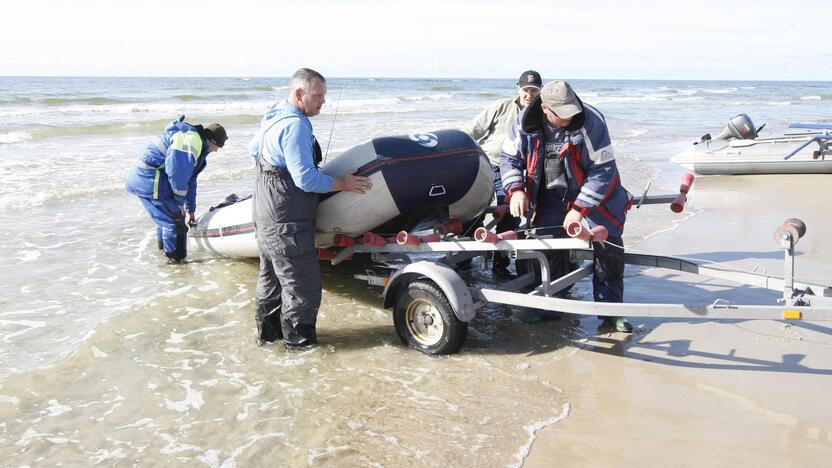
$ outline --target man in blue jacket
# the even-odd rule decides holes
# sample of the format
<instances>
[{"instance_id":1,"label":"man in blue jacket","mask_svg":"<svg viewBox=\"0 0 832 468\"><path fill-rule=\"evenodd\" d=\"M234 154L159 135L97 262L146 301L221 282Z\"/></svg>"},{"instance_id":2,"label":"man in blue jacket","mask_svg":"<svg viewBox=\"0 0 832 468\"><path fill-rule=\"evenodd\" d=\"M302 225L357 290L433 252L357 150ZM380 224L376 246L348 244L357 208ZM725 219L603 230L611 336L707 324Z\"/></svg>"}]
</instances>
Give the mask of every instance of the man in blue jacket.
<instances>
[{"instance_id":1,"label":"man in blue jacket","mask_svg":"<svg viewBox=\"0 0 832 468\"><path fill-rule=\"evenodd\" d=\"M344 190L361 193L371 188L370 178L348 174L340 179L320 172L321 150L313 134L313 128L309 118L319 114L327 91L325 78L319 72L301 67L290 80L289 98L269 107L250 146L252 156L259 168L253 196L253 217L260 254L260 271L255 294L255 317L260 345L282 339L287 349L313 346L317 342L316 319L322 296L320 271L314 241L318 194Z\"/></svg>"},{"instance_id":2,"label":"man in blue jacket","mask_svg":"<svg viewBox=\"0 0 832 468\"><path fill-rule=\"evenodd\" d=\"M183 262L187 255L187 229L195 220L197 177L206 167L207 155L223 147L227 139L226 130L216 122L205 127L186 123L183 116L169 124L161 135L151 140L142 152L136 166L127 177L126 190L139 198L150 217L157 225L157 240L159 249L164 251L170 262Z\"/></svg>"},{"instance_id":3,"label":"man in blue jacket","mask_svg":"<svg viewBox=\"0 0 832 468\"><path fill-rule=\"evenodd\" d=\"M586 221L590 227L604 225L610 233L607 242L593 242L594 260L593 293L596 302L623 302L624 255L622 237L626 215L633 197L623 188L615 161L608 129L604 117L597 109L582 102L566 81L555 81L543 87L539 98L521 114L504 142L501 158L502 183L510 199L510 212L515 217L528 216L538 235L566 236L564 226L574 222ZM566 252L557 252L551 262L554 275L565 273L569 267ZM633 328L624 317L606 317L605 321L619 331L630 332Z\"/></svg>"}]
</instances>

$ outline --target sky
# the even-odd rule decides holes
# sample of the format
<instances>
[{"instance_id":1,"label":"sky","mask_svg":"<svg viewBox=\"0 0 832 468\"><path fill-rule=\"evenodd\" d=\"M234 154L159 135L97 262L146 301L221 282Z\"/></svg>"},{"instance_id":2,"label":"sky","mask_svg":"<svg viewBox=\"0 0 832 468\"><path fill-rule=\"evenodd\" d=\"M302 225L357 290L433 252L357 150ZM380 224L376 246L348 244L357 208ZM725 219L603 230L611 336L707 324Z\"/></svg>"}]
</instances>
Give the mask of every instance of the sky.
<instances>
[{"instance_id":1,"label":"sky","mask_svg":"<svg viewBox=\"0 0 832 468\"><path fill-rule=\"evenodd\" d=\"M299 67L312 67L327 76L360 77L516 78L519 70L536 69L546 76L582 79L832 80L832 1L799 0L715 1L562 1L544 2L433 0L400 2L395 0L299 0L201 0L197 2L146 0L11 0L5 4L0 31L0 75L115 76L289 76Z\"/></svg>"}]
</instances>

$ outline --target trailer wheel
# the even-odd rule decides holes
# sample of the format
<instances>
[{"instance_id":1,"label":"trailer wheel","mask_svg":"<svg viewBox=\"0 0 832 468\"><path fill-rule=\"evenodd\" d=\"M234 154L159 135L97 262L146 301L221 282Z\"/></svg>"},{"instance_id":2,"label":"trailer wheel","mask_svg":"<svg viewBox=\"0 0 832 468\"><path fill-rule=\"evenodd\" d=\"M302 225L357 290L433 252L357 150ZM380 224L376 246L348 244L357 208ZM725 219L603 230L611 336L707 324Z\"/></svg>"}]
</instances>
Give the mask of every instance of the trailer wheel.
<instances>
[{"instance_id":1,"label":"trailer wheel","mask_svg":"<svg viewBox=\"0 0 832 468\"><path fill-rule=\"evenodd\" d=\"M456 353L467 337L468 323L457 319L446 296L436 284L428 280L416 280L404 287L399 294L394 311L394 322L397 333L403 342L407 345L430 355L442 355Z\"/></svg>"}]
</instances>

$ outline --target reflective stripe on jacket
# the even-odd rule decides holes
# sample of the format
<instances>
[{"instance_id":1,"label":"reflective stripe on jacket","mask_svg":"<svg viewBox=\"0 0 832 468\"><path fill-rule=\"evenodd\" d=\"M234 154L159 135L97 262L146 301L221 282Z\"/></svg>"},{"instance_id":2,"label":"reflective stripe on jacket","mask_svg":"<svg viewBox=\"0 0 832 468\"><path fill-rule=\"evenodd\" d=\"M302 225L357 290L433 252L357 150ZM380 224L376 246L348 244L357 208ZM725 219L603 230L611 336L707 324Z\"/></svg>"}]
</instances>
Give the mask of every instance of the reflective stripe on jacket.
<instances>
[{"instance_id":1,"label":"reflective stripe on jacket","mask_svg":"<svg viewBox=\"0 0 832 468\"><path fill-rule=\"evenodd\" d=\"M619 172L615 162L608 130L602 114L592 106L583 103L584 110L573 118L572 123L564 134L560 153L563 157L567 176L567 188L564 208L569 209L574 204L581 208L590 225L604 225L613 237L622 235L627 211L631 206L632 196L621 184ZM507 194L517 190L525 190L529 198L532 220L536 210L537 196L545 182L543 178L544 148L544 117L538 98L520 114L504 142L501 152L501 168L503 184Z\"/></svg>"},{"instance_id":2,"label":"reflective stripe on jacket","mask_svg":"<svg viewBox=\"0 0 832 468\"><path fill-rule=\"evenodd\" d=\"M207 142L200 135L201 127L186 123L183 116L169 124L162 134L149 142L140 155L140 161L128 176L126 187L127 191L138 196L155 199L173 199L178 206L183 206L186 211L195 211L196 207L197 175L206 167Z\"/></svg>"}]
</instances>

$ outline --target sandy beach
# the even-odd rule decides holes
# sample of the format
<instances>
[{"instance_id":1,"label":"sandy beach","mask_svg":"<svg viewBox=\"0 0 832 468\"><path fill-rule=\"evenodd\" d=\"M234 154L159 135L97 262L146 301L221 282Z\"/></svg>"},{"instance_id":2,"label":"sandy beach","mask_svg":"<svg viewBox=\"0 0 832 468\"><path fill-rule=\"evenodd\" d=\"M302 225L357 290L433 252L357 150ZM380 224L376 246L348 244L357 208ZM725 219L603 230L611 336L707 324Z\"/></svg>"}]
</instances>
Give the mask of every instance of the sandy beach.
<instances>
[{"instance_id":1,"label":"sandy beach","mask_svg":"<svg viewBox=\"0 0 832 468\"><path fill-rule=\"evenodd\" d=\"M324 271L325 298L319 318L320 347L301 353L286 353L281 346L254 347L251 314L256 262L208 261L176 269L161 269L160 279L188 296L186 306L165 296L104 323L77 351L52 366L16 373L0 382L0 451L9 465L110 464L201 466L570 466L826 466L832 453L832 352L832 329L829 324L760 320L666 320L633 318L633 335L598 330L598 318L547 320L533 312L489 304L470 324L468 339L459 354L437 359L405 347L396 338L389 312L381 309L379 291L350 278L362 265ZM808 232L798 245L797 277L831 284L825 235L832 229L824 204L830 195L825 176L700 177L690 196L694 215L629 250L714 259L748 270L758 264L774 275L782 272L782 253L772 241L774 228L787 217L804 218ZM630 269L626 283L626 301L710 304L717 296L741 303L775 304L778 293L696 279L670 271Z\"/></svg>"},{"instance_id":2,"label":"sandy beach","mask_svg":"<svg viewBox=\"0 0 832 468\"><path fill-rule=\"evenodd\" d=\"M541 431L523 466L827 466L832 455L832 323L785 322L757 320L634 320L635 334L599 334L587 340L580 353L536 371L557 382L572 404L568 418ZM632 248L636 251L713 260L749 271L759 264L771 275L783 275L783 254L773 241L773 231L785 218L796 217L806 221L807 233L797 246L796 278L832 285L832 247L827 243L832 224L828 202L832 193L828 176L795 175L699 177L689 198L696 215ZM627 278L626 301L679 302L709 304L718 296L743 303L774 304L778 294L742 287L727 292L728 283L704 282L665 270L651 270L646 277Z\"/></svg>"},{"instance_id":3,"label":"sandy beach","mask_svg":"<svg viewBox=\"0 0 832 468\"><path fill-rule=\"evenodd\" d=\"M829 456L830 324L759 321L634 320L634 335L610 334L595 317L550 320L553 315L489 303L469 323L467 338L459 353L437 359L404 346L397 336L390 310L382 307L382 289L353 278L379 266L366 257L322 268L324 296L318 319L319 347L299 353L286 352L281 344L256 346L253 301L259 262L193 252L190 263L170 266L156 249L152 225L138 200L124 191L124 176L149 138L183 112L196 123L226 122L234 135L199 179L199 208L206 209L232 193L244 194L254 185L248 146L265 108L286 93L285 81L268 78L6 78L1 90L0 172L7 178L0 198L0 413L0 450L5 466L417 466L430 467L583 466L823 466ZM649 183L656 194L673 192L683 171L668 158L705 131L718 131L732 114L747 113L773 133L794 121L816 121L828 111L829 83L620 80L582 80L576 83L607 116L626 188L639 195ZM675 215L666 206L650 205L631 212L624 235L627 250L717 260L748 270L759 265L774 275L782 273L782 251L772 242L774 228L789 216L804 218L809 232L798 245L797 277L819 283L832 284L824 233L829 233L827 176L699 178L687 212ZM514 87L514 79L385 79L336 78L330 104L314 125L331 158L369 138L460 126ZM626 300L710 304L717 296L738 302L774 305L779 293L692 279L673 271L632 269L628 271ZM476 258L469 284L487 288L500 283ZM591 295L586 279L572 291L581 298Z\"/></svg>"}]
</instances>

